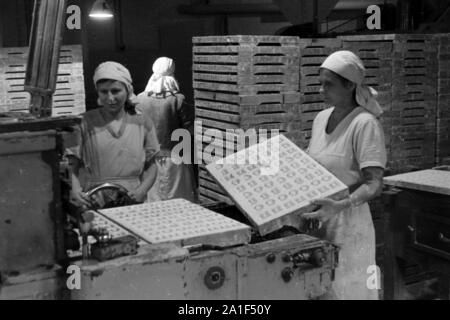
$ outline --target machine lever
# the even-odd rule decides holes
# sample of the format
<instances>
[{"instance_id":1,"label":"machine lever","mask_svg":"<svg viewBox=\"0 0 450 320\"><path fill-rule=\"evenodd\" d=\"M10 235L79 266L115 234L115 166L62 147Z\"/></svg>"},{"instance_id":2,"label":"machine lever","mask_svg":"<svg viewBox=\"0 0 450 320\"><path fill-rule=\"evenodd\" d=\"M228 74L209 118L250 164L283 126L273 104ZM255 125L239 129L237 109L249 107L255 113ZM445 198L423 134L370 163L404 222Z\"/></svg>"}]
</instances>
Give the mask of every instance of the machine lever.
<instances>
[{"instance_id":1,"label":"machine lever","mask_svg":"<svg viewBox=\"0 0 450 320\"><path fill-rule=\"evenodd\" d=\"M196 245L187 246L185 247L189 252L190 253L212 250L217 251L221 251L233 248L238 246L240 245L228 246L224 247L215 245L207 244L198 244Z\"/></svg>"}]
</instances>

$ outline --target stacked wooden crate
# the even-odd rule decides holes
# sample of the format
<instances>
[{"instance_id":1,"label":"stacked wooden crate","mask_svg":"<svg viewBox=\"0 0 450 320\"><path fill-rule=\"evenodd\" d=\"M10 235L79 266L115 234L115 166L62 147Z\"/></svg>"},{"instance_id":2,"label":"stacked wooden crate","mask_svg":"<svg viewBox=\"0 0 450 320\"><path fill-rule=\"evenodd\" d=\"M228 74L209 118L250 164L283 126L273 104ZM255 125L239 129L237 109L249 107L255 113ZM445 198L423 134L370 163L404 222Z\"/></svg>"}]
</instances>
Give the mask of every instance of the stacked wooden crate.
<instances>
[{"instance_id":1,"label":"stacked wooden crate","mask_svg":"<svg viewBox=\"0 0 450 320\"><path fill-rule=\"evenodd\" d=\"M401 34L394 37L393 57L394 61L393 70L392 103L391 155L392 159L390 166L393 173L408 171L409 167L421 169L430 168L435 165L435 143L437 100L437 43L434 36L423 34Z\"/></svg>"},{"instance_id":2,"label":"stacked wooden crate","mask_svg":"<svg viewBox=\"0 0 450 320\"><path fill-rule=\"evenodd\" d=\"M300 142L299 145L302 149L308 146L311 135L312 124L316 115L326 107L324 103L323 97L320 93L319 70L321 65L328 55L341 49L341 40L334 38L317 38L313 39L300 39L300 90L302 94L300 107L301 131L297 133L293 133L295 140Z\"/></svg>"},{"instance_id":3,"label":"stacked wooden crate","mask_svg":"<svg viewBox=\"0 0 450 320\"><path fill-rule=\"evenodd\" d=\"M388 157L389 162L391 159L391 138L392 116L392 95L393 73L392 75L393 61L392 55L394 35L362 35L360 36L343 36L339 38L342 40L342 48L353 52L360 57L364 64L366 71L365 80L365 84L374 88L378 93L377 100L383 109L384 113L379 119L383 127Z\"/></svg>"},{"instance_id":4,"label":"stacked wooden crate","mask_svg":"<svg viewBox=\"0 0 450 320\"><path fill-rule=\"evenodd\" d=\"M436 160L437 164L441 165L445 164L450 165L450 34L437 34L438 48L438 77L437 108L436 139Z\"/></svg>"},{"instance_id":5,"label":"stacked wooden crate","mask_svg":"<svg viewBox=\"0 0 450 320\"><path fill-rule=\"evenodd\" d=\"M204 152L210 143L208 132L215 128L217 134L224 134L228 130L243 129L256 129L277 130L281 133L287 135L301 130L300 112L298 107L300 102L299 83L300 74L299 65L299 37L263 36L210 36L210 37L193 37L193 81L196 115L196 154ZM200 201L205 203L217 200L232 203L224 191L203 168L206 161L199 166L199 187ZM220 158L225 155L226 150L237 151L237 141L230 139L222 152L217 154ZM289 137L296 143L300 144L300 140L294 136ZM237 135L229 134L233 139Z\"/></svg>"},{"instance_id":6,"label":"stacked wooden crate","mask_svg":"<svg viewBox=\"0 0 450 320\"><path fill-rule=\"evenodd\" d=\"M82 51L81 45L73 45L69 46L62 46L60 53L60 57L56 90L53 96L53 103L52 116L75 115L82 114L85 110L85 98ZM29 47L21 47L19 48L0 48L0 112L28 112L30 98L30 94L24 90L25 76Z\"/></svg>"}]
</instances>

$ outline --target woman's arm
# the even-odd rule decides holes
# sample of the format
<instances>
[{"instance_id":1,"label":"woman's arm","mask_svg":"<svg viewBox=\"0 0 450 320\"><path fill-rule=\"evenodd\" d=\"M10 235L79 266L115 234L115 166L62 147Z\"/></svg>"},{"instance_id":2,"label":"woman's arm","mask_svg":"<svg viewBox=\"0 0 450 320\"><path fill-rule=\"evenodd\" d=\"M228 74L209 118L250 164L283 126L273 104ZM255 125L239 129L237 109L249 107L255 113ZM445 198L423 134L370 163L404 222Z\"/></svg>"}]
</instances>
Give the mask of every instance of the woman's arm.
<instances>
[{"instance_id":1,"label":"woman's arm","mask_svg":"<svg viewBox=\"0 0 450 320\"><path fill-rule=\"evenodd\" d=\"M147 194L150 189L156 181L157 173L157 168L155 160L157 155L160 150L159 144L156 133L155 127L151 119L147 117L143 117L144 121L145 133L144 142L145 160L144 169L140 186L134 190L130 190L128 194L130 197L139 202L143 202L146 200Z\"/></svg>"},{"instance_id":2,"label":"woman's arm","mask_svg":"<svg viewBox=\"0 0 450 320\"><path fill-rule=\"evenodd\" d=\"M364 178L364 183L359 187L346 199L350 206L358 206L373 199L381 194L383 187L383 178L384 172L383 168L377 167L368 167L362 169L362 173Z\"/></svg>"},{"instance_id":3,"label":"woman's arm","mask_svg":"<svg viewBox=\"0 0 450 320\"><path fill-rule=\"evenodd\" d=\"M78 205L89 205L88 198L83 191L81 185L79 178L79 170L81 167L81 160L78 159L74 157L70 157L70 161L71 185L71 192L70 196L73 201Z\"/></svg>"},{"instance_id":4,"label":"woman's arm","mask_svg":"<svg viewBox=\"0 0 450 320\"><path fill-rule=\"evenodd\" d=\"M157 167L155 162L155 158L153 157L151 161L149 162L147 170L143 173L143 177L142 181L140 185L137 189L129 191L128 194L131 198L138 202L143 202L146 200L147 194L151 187L152 187L156 180L157 174Z\"/></svg>"},{"instance_id":5,"label":"woman's arm","mask_svg":"<svg viewBox=\"0 0 450 320\"><path fill-rule=\"evenodd\" d=\"M318 219L322 221L326 221L338 213L351 207L360 205L371 200L381 194L383 186L383 180L382 182L384 171L382 167L368 167L362 169L364 181L350 196L342 200L324 199L320 199L312 201L311 204L316 205L321 205L320 209L314 212L304 214L302 217L308 219Z\"/></svg>"}]
</instances>

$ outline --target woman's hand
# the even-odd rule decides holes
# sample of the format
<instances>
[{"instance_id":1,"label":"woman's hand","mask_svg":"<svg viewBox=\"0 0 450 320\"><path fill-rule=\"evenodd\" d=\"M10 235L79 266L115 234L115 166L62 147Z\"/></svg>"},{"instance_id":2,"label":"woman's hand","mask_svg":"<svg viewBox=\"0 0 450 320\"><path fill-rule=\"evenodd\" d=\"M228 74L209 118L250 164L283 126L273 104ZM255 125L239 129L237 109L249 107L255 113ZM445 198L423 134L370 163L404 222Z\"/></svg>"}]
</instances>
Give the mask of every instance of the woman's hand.
<instances>
[{"instance_id":1,"label":"woman's hand","mask_svg":"<svg viewBox=\"0 0 450 320\"><path fill-rule=\"evenodd\" d=\"M71 200L75 202L76 204L80 206L84 205L86 206L90 206L90 201L87 195L79 188L72 188L70 196Z\"/></svg>"},{"instance_id":2,"label":"woman's hand","mask_svg":"<svg viewBox=\"0 0 450 320\"><path fill-rule=\"evenodd\" d=\"M320 206L319 210L309 213L302 214L302 218L307 219L316 219L320 221L320 222L324 222L330 219L340 212L350 207L350 204L348 199L341 200L337 201L332 199L319 199L311 201L311 204Z\"/></svg>"},{"instance_id":3,"label":"woman's hand","mask_svg":"<svg viewBox=\"0 0 450 320\"><path fill-rule=\"evenodd\" d=\"M146 200L147 196L147 190L141 187L139 187L135 189L128 192L128 196L134 200L140 203L142 203Z\"/></svg>"}]
</instances>

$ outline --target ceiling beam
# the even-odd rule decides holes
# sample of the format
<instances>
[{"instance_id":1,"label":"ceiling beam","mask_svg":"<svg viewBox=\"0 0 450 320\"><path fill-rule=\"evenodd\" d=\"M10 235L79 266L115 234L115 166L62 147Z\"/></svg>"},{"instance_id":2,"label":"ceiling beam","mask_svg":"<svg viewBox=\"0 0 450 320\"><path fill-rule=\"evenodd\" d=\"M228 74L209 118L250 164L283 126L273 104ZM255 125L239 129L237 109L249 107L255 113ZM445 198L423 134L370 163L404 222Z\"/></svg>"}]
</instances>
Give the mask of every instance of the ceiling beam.
<instances>
[{"instance_id":1,"label":"ceiling beam","mask_svg":"<svg viewBox=\"0 0 450 320\"><path fill-rule=\"evenodd\" d=\"M242 14L281 14L281 10L276 4L266 3L262 3L260 4L221 4L213 5L204 4L182 5L178 6L178 12L184 14L200 15L223 14L231 14L235 15Z\"/></svg>"}]
</instances>

